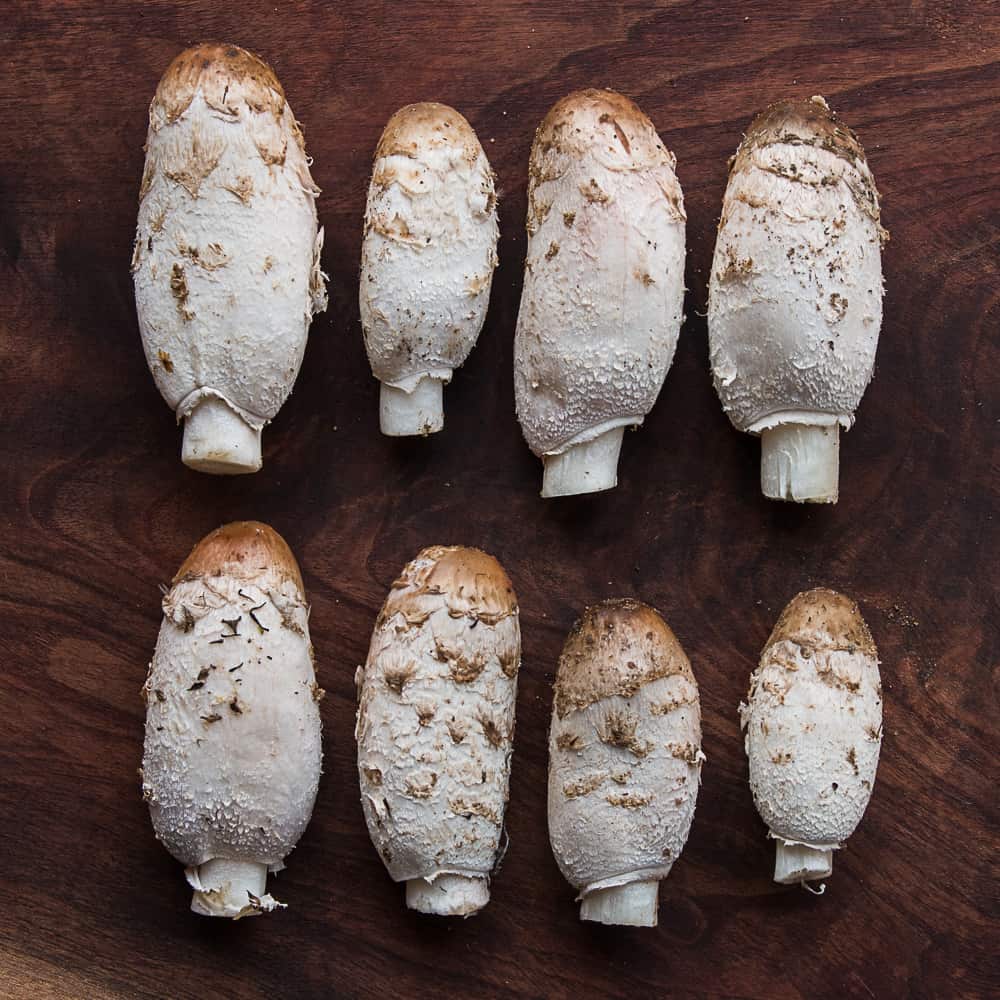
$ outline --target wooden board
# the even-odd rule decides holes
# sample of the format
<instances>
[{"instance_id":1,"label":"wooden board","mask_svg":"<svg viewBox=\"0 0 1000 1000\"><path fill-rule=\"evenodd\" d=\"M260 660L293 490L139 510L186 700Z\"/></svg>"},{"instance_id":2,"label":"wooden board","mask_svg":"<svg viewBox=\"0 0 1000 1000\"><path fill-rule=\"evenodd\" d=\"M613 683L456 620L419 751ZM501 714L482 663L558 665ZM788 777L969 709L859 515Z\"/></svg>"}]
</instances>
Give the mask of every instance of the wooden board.
<instances>
[{"instance_id":1,"label":"wooden board","mask_svg":"<svg viewBox=\"0 0 1000 1000\"><path fill-rule=\"evenodd\" d=\"M998 990L995 905L998 599L996 583L1000 320L1000 10L997 2L843 3L490 3L33 3L7 8L0 40L0 155L2 608L0 650L0 995L7 997L612 996L853 997L985 996ZM180 436L144 365L129 268L148 102L162 70L183 46L209 37L259 50L273 64L306 131L325 225L331 308L315 322L296 390L266 434L264 471L235 481L197 475L179 464ZM266 519L286 536L304 568L324 699L325 773L313 822L273 888L291 907L277 917L226 924L192 916L181 870L154 839L137 783L144 715L139 693L160 620L159 591L196 540L218 523L239 518ZM708 272L729 157L753 112L779 96L822 93L860 133L884 199L886 312L875 379L842 446L842 501L831 510L773 504L758 495L758 442L731 430L710 384L704 314ZM521 287L527 157L535 125L560 95L595 84L634 96L675 152L688 210L687 322L660 401L639 433L627 435L615 492L556 503L539 499L540 465L523 445L512 406L512 339ZM478 544L504 561L521 599L524 649L508 827L511 845L486 912L473 920L437 922L408 913L369 842L359 803L353 736L355 672L390 580L421 546L439 541ZM546 738L554 666L566 632L585 603L631 594L658 606L688 650L701 686L707 763L690 843L661 892L660 928L644 932L583 926L549 851L545 816ZM446 393L447 430L433 439L394 443L377 433L377 390L363 352L356 300L362 215L373 147L394 108L420 98L451 102L472 120L500 178L502 247L488 321L477 348ZM771 884L773 849L752 806L736 709L762 644L785 601L817 583L842 589L859 600L882 653L887 733L873 801L821 898Z\"/></svg>"}]
</instances>

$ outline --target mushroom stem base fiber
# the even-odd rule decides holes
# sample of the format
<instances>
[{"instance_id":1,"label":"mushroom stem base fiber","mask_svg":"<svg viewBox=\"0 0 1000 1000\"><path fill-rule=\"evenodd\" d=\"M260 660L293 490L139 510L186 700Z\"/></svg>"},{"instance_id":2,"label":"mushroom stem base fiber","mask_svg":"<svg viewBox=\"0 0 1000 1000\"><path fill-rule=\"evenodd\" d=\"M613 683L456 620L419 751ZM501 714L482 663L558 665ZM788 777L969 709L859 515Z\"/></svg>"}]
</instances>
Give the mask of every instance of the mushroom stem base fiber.
<instances>
[{"instance_id":1,"label":"mushroom stem base fiber","mask_svg":"<svg viewBox=\"0 0 1000 1000\"><path fill-rule=\"evenodd\" d=\"M444 425L443 402L443 380L425 376L420 379L412 392L408 393L401 389L382 383L380 391L380 429L383 434L389 436L425 436L442 430Z\"/></svg>"},{"instance_id":2,"label":"mushroom stem base fiber","mask_svg":"<svg viewBox=\"0 0 1000 1000\"><path fill-rule=\"evenodd\" d=\"M827 878L832 874L832 850L822 850L802 845L788 845L778 842L776 850L774 882L781 884L798 884L805 881Z\"/></svg>"},{"instance_id":3,"label":"mushroom stem base fiber","mask_svg":"<svg viewBox=\"0 0 1000 1000\"><path fill-rule=\"evenodd\" d=\"M617 466L625 427L616 427L591 440L575 445L558 455L544 456L544 474L541 494L543 498L599 492L613 488L617 485Z\"/></svg>"},{"instance_id":4,"label":"mushroom stem base fiber","mask_svg":"<svg viewBox=\"0 0 1000 1000\"><path fill-rule=\"evenodd\" d=\"M761 437L761 485L764 495L773 499L801 502L834 503L838 500L839 468L839 425L818 426L787 423L763 431Z\"/></svg>"},{"instance_id":5,"label":"mushroom stem base fiber","mask_svg":"<svg viewBox=\"0 0 1000 1000\"><path fill-rule=\"evenodd\" d=\"M182 463L193 469L210 474L229 475L252 473L258 471L262 466L260 430L253 428L238 414L219 399L205 399L185 419L182 453Z\"/></svg>"},{"instance_id":6,"label":"mushroom stem base fiber","mask_svg":"<svg viewBox=\"0 0 1000 1000\"><path fill-rule=\"evenodd\" d=\"M587 895L581 902L579 919L613 925L652 927L657 926L658 895L659 881L654 880L638 882L597 890Z\"/></svg>"},{"instance_id":7,"label":"mushroom stem base fiber","mask_svg":"<svg viewBox=\"0 0 1000 1000\"><path fill-rule=\"evenodd\" d=\"M489 885L486 877L473 877L451 874L442 874L430 882L422 878L411 879L406 882L406 902L408 907L422 913L443 916L469 916L483 908L489 900Z\"/></svg>"},{"instance_id":8,"label":"mushroom stem base fiber","mask_svg":"<svg viewBox=\"0 0 1000 1000\"><path fill-rule=\"evenodd\" d=\"M265 896L268 869L266 864L254 862L214 859L199 865L197 872L202 888L194 891L191 908L194 912L206 916L237 917L253 905L249 893L258 899Z\"/></svg>"}]
</instances>

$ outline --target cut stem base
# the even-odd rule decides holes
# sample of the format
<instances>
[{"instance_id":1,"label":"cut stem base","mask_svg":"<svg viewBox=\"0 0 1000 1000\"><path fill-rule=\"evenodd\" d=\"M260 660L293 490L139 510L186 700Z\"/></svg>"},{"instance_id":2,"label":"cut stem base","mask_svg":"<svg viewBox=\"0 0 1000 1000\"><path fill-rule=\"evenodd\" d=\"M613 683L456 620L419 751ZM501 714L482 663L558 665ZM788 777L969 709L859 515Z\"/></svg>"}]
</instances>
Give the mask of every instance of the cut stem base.
<instances>
[{"instance_id":1,"label":"cut stem base","mask_svg":"<svg viewBox=\"0 0 1000 1000\"><path fill-rule=\"evenodd\" d=\"M380 429L383 434L389 436L425 436L442 430L444 425L443 402L443 382L440 378L422 377L410 393L381 382L380 395Z\"/></svg>"},{"instance_id":2,"label":"cut stem base","mask_svg":"<svg viewBox=\"0 0 1000 1000\"><path fill-rule=\"evenodd\" d=\"M597 890L589 894L580 902L580 919L614 925L653 927L657 926L658 906L658 880L633 883Z\"/></svg>"},{"instance_id":3,"label":"cut stem base","mask_svg":"<svg viewBox=\"0 0 1000 1000\"><path fill-rule=\"evenodd\" d=\"M191 907L192 911L201 915L234 918L274 908L273 903L266 894L267 864L251 862L214 859L200 865L196 870L196 884L200 883L201 888L194 890Z\"/></svg>"},{"instance_id":4,"label":"cut stem base","mask_svg":"<svg viewBox=\"0 0 1000 1000\"><path fill-rule=\"evenodd\" d=\"M544 498L591 493L611 489L617 485L617 467L625 427L616 427L589 441L574 445L561 454L543 457L544 471L541 495Z\"/></svg>"},{"instance_id":5,"label":"cut stem base","mask_svg":"<svg viewBox=\"0 0 1000 1000\"><path fill-rule=\"evenodd\" d=\"M182 457L183 463L193 469L210 474L229 475L246 474L258 471L262 466L260 430L253 428L238 414L219 399L210 398L203 401L185 418Z\"/></svg>"},{"instance_id":6,"label":"cut stem base","mask_svg":"<svg viewBox=\"0 0 1000 1000\"><path fill-rule=\"evenodd\" d=\"M764 495L773 499L801 502L822 503L836 503L838 498L839 472L839 428L837 424L822 426L787 423L763 431L761 435L761 485Z\"/></svg>"},{"instance_id":7,"label":"cut stem base","mask_svg":"<svg viewBox=\"0 0 1000 1000\"><path fill-rule=\"evenodd\" d=\"M406 904L410 908L426 914L445 916L469 916L477 912L487 904L490 895L488 880L484 877L473 877L451 874L442 874L429 883L423 877L406 881Z\"/></svg>"},{"instance_id":8,"label":"cut stem base","mask_svg":"<svg viewBox=\"0 0 1000 1000\"><path fill-rule=\"evenodd\" d=\"M832 874L832 850L822 850L801 845L788 845L777 842L774 881L780 884L795 884L828 877Z\"/></svg>"}]
</instances>

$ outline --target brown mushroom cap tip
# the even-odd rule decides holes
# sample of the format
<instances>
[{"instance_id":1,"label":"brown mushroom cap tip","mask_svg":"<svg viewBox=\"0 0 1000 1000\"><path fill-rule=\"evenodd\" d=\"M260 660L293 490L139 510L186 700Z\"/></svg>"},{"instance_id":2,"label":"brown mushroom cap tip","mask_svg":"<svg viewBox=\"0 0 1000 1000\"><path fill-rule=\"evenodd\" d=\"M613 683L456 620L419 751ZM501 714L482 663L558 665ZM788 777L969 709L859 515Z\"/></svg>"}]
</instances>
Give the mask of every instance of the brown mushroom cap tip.
<instances>
[{"instance_id":1,"label":"brown mushroom cap tip","mask_svg":"<svg viewBox=\"0 0 1000 1000\"><path fill-rule=\"evenodd\" d=\"M517 608L513 587L503 567L495 557L477 548L461 546L432 546L421 551L416 559L433 559L435 563L428 576L426 582L429 587L439 586L444 590L465 594L472 603L494 613L509 613Z\"/></svg>"},{"instance_id":2,"label":"brown mushroom cap tip","mask_svg":"<svg viewBox=\"0 0 1000 1000\"><path fill-rule=\"evenodd\" d=\"M783 99L772 104L754 118L747 131L743 146L760 146L778 142L797 141L816 144L853 162L865 162L865 152L856 134L839 120L837 115L820 95L807 98Z\"/></svg>"},{"instance_id":3,"label":"brown mushroom cap tip","mask_svg":"<svg viewBox=\"0 0 1000 1000\"><path fill-rule=\"evenodd\" d=\"M151 109L159 109L168 122L175 121L186 111L200 86L210 106L218 110L228 107L237 98L229 92L230 84L240 89L243 98L256 110L269 109L279 116L285 107L284 91L272 69L258 56L237 46L211 42L205 42L187 49L174 58L164 73L158 85Z\"/></svg>"},{"instance_id":4,"label":"brown mushroom cap tip","mask_svg":"<svg viewBox=\"0 0 1000 1000\"><path fill-rule=\"evenodd\" d=\"M466 614L494 623L518 611L517 600L512 584L500 563L491 555L476 548L461 546L432 546L424 549L405 567L388 595L380 616L381 621L397 613L419 615L426 599L443 594L452 612Z\"/></svg>"},{"instance_id":5,"label":"brown mushroom cap tip","mask_svg":"<svg viewBox=\"0 0 1000 1000\"><path fill-rule=\"evenodd\" d=\"M469 146L477 156L481 148L475 132L463 115L450 106L435 102L419 102L402 107L393 114L384 129L375 152L375 158L397 155L409 156L430 139L438 142Z\"/></svg>"},{"instance_id":6,"label":"brown mushroom cap tip","mask_svg":"<svg viewBox=\"0 0 1000 1000\"><path fill-rule=\"evenodd\" d=\"M253 521L231 522L214 530L197 543L171 582L176 584L184 580L228 575L239 578L253 578L270 571L282 579L290 579L304 595L304 587L298 564L285 540L270 525Z\"/></svg>"},{"instance_id":7,"label":"brown mushroom cap tip","mask_svg":"<svg viewBox=\"0 0 1000 1000\"><path fill-rule=\"evenodd\" d=\"M196 84L202 74L209 71L225 74L238 81L252 81L268 87L284 97L282 86L270 66L258 55L238 46L214 42L202 42L183 51L174 58L162 76L159 87L175 87Z\"/></svg>"},{"instance_id":8,"label":"brown mushroom cap tip","mask_svg":"<svg viewBox=\"0 0 1000 1000\"><path fill-rule=\"evenodd\" d=\"M795 596L784 609L765 646L765 651L778 642L787 641L813 649L837 649L858 650L871 657L878 657L875 643L856 603L841 593L825 588L815 588Z\"/></svg>"},{"instance_id":9,"label":"brown mushroom cap tip","mask_svg":"<svg viewBox=\"0 0 1000 1000\"><path fill-rule=\"evenodd\" d=\"M614 128L614 123L629 124L638 129L653 129L650 120L631 99L613 90L589 88L570 93L556 102L550 109L536 131L533 149L544 149L561 137L569 144L572 142L573 130L578 124L591 124L594 118Z\"/></svg>"},{"instance_id":10,"label":"brown mushroom cap tip","mask_svg":"<svg viewBox=\"0 0 1000 1000\"><path fill-rule=\"evenodd\" d=\"M560 658L555 685L555 705L559 718L608 697L631 697L644 685L678 673L696 684L688 659L675 635L655 609L635 599L610 599L587 608L568 636Z\"/></svg>"}]
</instances>

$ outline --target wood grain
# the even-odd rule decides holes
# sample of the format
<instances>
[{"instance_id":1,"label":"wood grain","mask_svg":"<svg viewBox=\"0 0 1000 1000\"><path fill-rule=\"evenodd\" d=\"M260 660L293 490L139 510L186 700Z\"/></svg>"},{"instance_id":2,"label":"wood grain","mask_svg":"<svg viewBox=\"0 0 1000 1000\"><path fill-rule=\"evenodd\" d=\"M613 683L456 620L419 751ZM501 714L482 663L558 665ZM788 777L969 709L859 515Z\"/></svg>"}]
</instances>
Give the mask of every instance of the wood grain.
<instances>
[{"instance_id":1,"label":"wood grain","mask_svg":"<svg viewBox=\"0 0 1000 1000\"><path fill-rule=\"evenodd\" d=\"M984 997L1000 991L996 954L997 728L1000 604L996 581L1000 455L1000 6L993 0L868 3L523 3L67 3L37 0L6 9L0 41L0 269L0 481L2 610L0 704L0 992L5 997L545 996ZM184 45L207 37L233 41L265 54L282 80L314 155L332 306L315 324L295 392L265 436L264 471L235 481L202 476L180 466L180 435L145 370L128 272L148 103L161 72ZM236 517L268 520L289 539L305 574L324 700L326 769L313 822L273 888L291 909L273 918L225 924L191 916L181 869L155 841L137 786L143 715L139 692L160 619L158 592L202 533ZM707 278L728 159L753 112L778 96L822 93L860 133L884 198L886 313L875 379L842 446L842 501L832 510L765 502L758 492L758 442L732 431L710 386L704 316ZM558 503L539 499L540 466L522 442L512 406L512 340L523 267L526 163L534 126L561 94L588 85L611 85L635 98L676 153L688 211L687 322L660 401L639 433L626 436L617 491ZM353 741L354 677L389 582L423 544L474 543L502 559L521 598L524 644L506 859L485 914L466 922L436 922L408 913L368 840L359 803ZM545 822L546 737L554 666L566 632L584 605L607 596L636 596L659 607L688 652L701 686L708 761L689 847L661 891L660 928L648 933L582 925L549 851ZM364 357L355 298L361 227L371 154L386 119L401 104L422 98L451 102L477 127L501 186L501 261L481 342L446 394L447 429L432 440L396 443L377 434L377 389ZM771 624L794 592L823 583L858 599L881 651L886 692L886 739L873 802L821 899L770 882L773 851L751 802L736 709Z\"/></svg>"}]
</instances>

